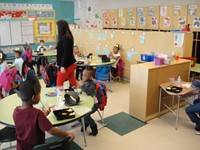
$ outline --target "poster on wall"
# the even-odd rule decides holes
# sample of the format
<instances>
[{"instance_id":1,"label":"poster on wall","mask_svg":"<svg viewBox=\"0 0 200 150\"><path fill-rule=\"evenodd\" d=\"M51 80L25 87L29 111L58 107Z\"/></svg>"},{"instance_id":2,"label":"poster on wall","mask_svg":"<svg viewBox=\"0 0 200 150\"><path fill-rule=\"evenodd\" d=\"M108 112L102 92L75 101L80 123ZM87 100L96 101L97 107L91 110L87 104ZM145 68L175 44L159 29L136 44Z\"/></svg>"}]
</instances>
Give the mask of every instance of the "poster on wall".
<instances>
[{"instance_id":1,"label":"poster on wall","mask_svg":"<svg viewBox=\"0 0 200 150\"><path fill-rule=\"evenodd\" d=\"M127 13L129 17L130 17L134 16L132 14L133 10L131 9L127 9Z\"/></svg>"},{"instance_id":2,"label":"poster on wall","mask_svg":"<svg viewBox=\"0 0 200 150\"><path fill-rule=\"evenodd\" d=\"M25 11L11 11L13 10L9 11L0 10L0 20L12 20L10 19L17 20L22 20L27 19L27 12Z\"/></svg>"},{"instance_id":3,"label":"poster on wall","mask_svg":"<svg viewBox=\"0 0 200 150\"><path fill-rule=\"evenodd\" d=\"M112 20L112 26L117 26L117 17L113 17Z\"/></svg>"},{"instance_id":4,"label":"poster on wall","mask_svg":"<svg viewBox=\"0 0 200 150\"><path fill-rule=\"evenodd\" d=\"M167 6L161 6L160 9L160 15L163 16L163 17L167 15Z\"/></svg>"},{"instance_id":5,"label":"poster on wall","mask_svg":"<svg viewBox=\"0 0 200 150\"><path fill-rule=\"evenodd\" d=\"M146 21L145 23L145 17L140 17L140 26L145 26Z\"/></svg>"},{"instance_id":6,"label":"poster on wall","mask_svg":"<svg viewBox=\"0 0 200 150\"><path fill-rule=\"evenodd\" d=\"M120 19L121 26L126 26L126 19L123 17L121 18Z\"/></svg>"},{"instance_id":7,"label":"poster on wall","mask_svg":"<svg viewBox=\"0 0 200 150\"><path fill-rule=\"evenodd\" d=\"M52 20L38 20L34 22L34 23L35 38L34 39L35 43L39 43L41 41L39 40L44 40L46 42L56 42L55 27L55 22Z\"/></svg>"},{"instance_id":8,"label":"poster on wall","mask_svg":"<svg viewBox=\"0 0 200 150\"><path fill-rule=\"evenodd\" d=\"M135 17L130 17L130 26L135 26L136 21Z\"/></svg>"},{"instance_id":9,"label":"poster on wall","mask_svg":"<svg viewBox=\"0 0 200 150\"><path fill-rule=\"evenodd\" d=\"M170 17L165 17L164 20L164 27L170 27L171 22Z\"/></svg>"},{"instance_id":10,"label":"poster on wall","mask_svg":"<svg viewBox=\"0 0 200 150\"><path fill-rule=\"evenodd\" d=\"M143 16L143 8L138 8L137 10L137 14L139 17Z\"/></svg>"},{"instance_id":11,"label":"poster on wall","mask_svg":"<svg viewBox=\"0 0 200 150\"><path fill-rule=\"evenodd\" d=\"M192 27L195 28L200 28L200 17L194 17L193 19L193 23Z\"/></svg>"},{"instance_id":12,"label":"poster on wall","mask_svg":"<svg viewBox=\"0 0 200 150\"><path fill-rule=\"evenodd\" d=\"M148 16L154 16L154 7L148 7Z\"/></svg>"},{"instance_id":13,"label":"poster on wall","mask_svg":"<svg viewBox=\"0 0 200 150\"><path fill-rule=\"evenodd\" d=\"M182 47L183 45L184 39L184 35L186 34L182 33L175 33L174 36L174 47Z\"/></svg>"},{"instance_id":14,"label":"poster on wall","mask_svg":"<svg viewBox=\"0 0 200 150\"><path fill-rule=\"evenodd\" d=\"M179 5L175 5L173 8L173 14L176 15L180 15L181 6Z\"/></svg>"},{"instance_id":15,"label":"poster on wall","mask_svg":"<svg viewBox=\"0 0 200 150\"><path fill-rule=\"evenodd\" d=\"M151 26L157 26L158 24L158 18L156 17L152 17Z\"/></svg>"},{"instance_id":16,"label":"poster on wall","mask_svg":"<svg viewBox=\"0 0 200 150\"><path fill-rule=\"evenodd\" d=\"M188 10L188 15L191 16L196 16L197 5L189 5Z\"/></svg>"},{"instance_id":17,"label":"poster on wall","mask_svg":"<svg viewBox=\"0 0 200 150\"><path fill-rule=\"evenodd\" d=\"M179 27L179 28L183 28L185 26L186 22L186 18L184 16L180 16L178 21Z\"/></svg>"},{"instance_id":18,"label":"poster on wall","mask_svg":"<svg viewBox=\"0 0 200 150\"><path fill-rule=\"evenodd\" d=\"M28 18L37 18L34 20L40 20L47 19L52 20L50 19L55 19L55 11L53 10L29 10L28 13Z\"/></svg>"},{"instance_id":19,"label":"poster on wall","mask_svg":"<svg viewBox=\"0 0 200 150\"><path fill-rule=\"evenodd\" d=\"M123 17L123 9L118 9L118 17Z\"/></svg>"}]
</instances>

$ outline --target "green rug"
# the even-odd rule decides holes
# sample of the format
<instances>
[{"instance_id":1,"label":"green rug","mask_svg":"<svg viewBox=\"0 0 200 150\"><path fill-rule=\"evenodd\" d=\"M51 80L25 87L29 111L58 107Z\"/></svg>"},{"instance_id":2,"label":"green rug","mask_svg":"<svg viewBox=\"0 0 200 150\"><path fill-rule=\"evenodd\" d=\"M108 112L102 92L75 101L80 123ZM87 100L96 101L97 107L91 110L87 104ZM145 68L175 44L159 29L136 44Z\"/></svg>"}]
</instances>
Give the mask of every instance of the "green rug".
<instances>
[{"instance_id":1,"label":"green rug","mask_svg":"<svg viewBox=\"0 0 200 150\"><path fill-rule=\"evenodd\" d=\"M146 123L139 120L135 118L124 112L120 112L120 113L114 115L106 118L104 120L107 125L106 127L107 127L116 133L122 136L126 134L143 126L147 124ZM101 122L100 119L98 122L102 123Z\"/></svg>"}]
</instances>

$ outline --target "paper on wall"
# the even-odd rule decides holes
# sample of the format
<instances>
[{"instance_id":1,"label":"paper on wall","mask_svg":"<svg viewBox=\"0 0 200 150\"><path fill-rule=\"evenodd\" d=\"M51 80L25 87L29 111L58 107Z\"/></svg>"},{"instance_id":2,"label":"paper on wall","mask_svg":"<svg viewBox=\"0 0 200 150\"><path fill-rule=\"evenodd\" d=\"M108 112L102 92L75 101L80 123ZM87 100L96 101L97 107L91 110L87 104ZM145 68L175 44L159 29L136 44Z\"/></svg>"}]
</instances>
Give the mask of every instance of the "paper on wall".
<instances>
[{"instance_id":1,"label":"paper on wall","mask_svg":"<svg viewBox=\"0 0 200 150\"><path fill-rule=\"evenodd\" d=\"M167 6L161 6L160 9L160 15L162 16L166 16L167 14Z\"/></svg>"},{"instance_id":2,"label":"paper on wall","mask_svg":"<svg viewBox=\"0 0 200 150\"><path fill-rule=\"evenodd\" d=\"M182 33L174 33L174 47L182 47L183 45L184 39L184 35L186 34Z\"/></svg>"}]
</instances>

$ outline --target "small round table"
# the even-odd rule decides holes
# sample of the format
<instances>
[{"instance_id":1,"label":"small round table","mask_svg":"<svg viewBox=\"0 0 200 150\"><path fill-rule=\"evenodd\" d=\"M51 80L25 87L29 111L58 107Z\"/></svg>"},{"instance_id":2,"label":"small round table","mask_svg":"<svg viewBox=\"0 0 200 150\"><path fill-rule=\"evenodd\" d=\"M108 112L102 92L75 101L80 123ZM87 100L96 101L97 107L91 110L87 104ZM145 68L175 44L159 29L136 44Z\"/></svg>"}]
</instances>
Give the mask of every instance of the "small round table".
<instances>
[{"instance_id":1,"label":"small round table","mask_svg":"<svg viewBox=\"0 0 200 150\"><path fill-rule=\"evenodd\" d=\"M83 93L79 95L80 97L81 102L77 105L73 106L70 106L76 113L75 118L67 119L58 121L52 111L51 112L47 117L52 124L54 126L58 126L70 123L79 119L81 119L82 123L83 126L84 126L84 116L88 114L91 110L94 104L94 101L92 97L87 95ZM9 96L8 96L1 100L0 101L0 123L4 124L11 127L14 127L13 114L14 109L22 104L22 102L18 96L16 95L18 94L14 94ZM53 92L57 89L55 88L45 88L41 90L41 102L34 106L41 109L43 105L44 106L47 107L45 106L59 105L59 103L56 96L54 97L45 96L47 95L45 94L49 92ZM84 127L83 127L84 132L84 140L86 146L86 139ZM68 106L62 105L62 108L69 108L69 106Z\"/></svg>"}]
</instances>

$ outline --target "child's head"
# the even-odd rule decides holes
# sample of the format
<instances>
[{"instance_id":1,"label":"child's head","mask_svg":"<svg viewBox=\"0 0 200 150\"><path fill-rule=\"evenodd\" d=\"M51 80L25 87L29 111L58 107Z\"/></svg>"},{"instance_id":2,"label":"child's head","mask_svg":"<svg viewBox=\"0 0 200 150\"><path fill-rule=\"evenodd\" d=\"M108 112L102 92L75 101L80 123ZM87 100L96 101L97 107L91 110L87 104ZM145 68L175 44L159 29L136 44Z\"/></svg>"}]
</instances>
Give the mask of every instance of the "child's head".
<instances>
[{"instance_id":1,"label":"child's head","mask_svg":"<svg viewBox=\"0 0 200 150\"><path fill-rule=\"evenodd\" d=\"M6 55L1 49L0 51L0 64L5 60L6 56Z\"/></svg>"},{"instance_id":2,"label":"child's head","mask_svg":"<svg viewBox=\"0 0 200 150\"><path fill-rule=\"evenodd\" d=\"M21 48L18 47L14 49L14 52L15 58L20 58L22 53L22 52Z\"/></svg>"},{"instance_id":3,"label":"child's head","mask_svg":"<svg viewBox=\"0 0 200 150\"><path fill-rule=\"evenodd\" d=\"M31 105L39 103L40 99L40 95L41 87L39 81L36 76L34 72L35 71L29 70L28 72L26 81L25 81L21 83L20 84L16 89L16 92L17 94L21 99L23 103L27 103L27 104Z\"/></svg>"},{"instance_id":4,"label":"child's head","mask_svg":"<svg viewBox=\"0 0 200 150\"><path fill-rule=\"evenodd\" d=\"M117 54L120 49L120 48L119 44L115 44L113 47L113 50L114 54Z\"/></svg>"},{"instance_id":5,"label":"child's head","mask_svg":"<svg viewBox=\"0 0 200 150\"><path fill-rule=\"evenodd\" d=\"M32 49L31 48L29 44L27 42L24 46L24 49L28 51Z\"/></svg>"},{"instance_id":6,"label":"child's head","mask_svg":"<svg viewBox=\"0 0 200 150\"><path fill-rule=\"evenodd\" d=\"M74 45L73 50L74 54L78 54L79 53L79 49L77 45Z\"/></svg>"},{"instance_id":7,"label":"child's head","mask_svg":"<svg viewBox=\"0 0 200 150\"><path fill-rule=\"evenodd\" d=\"M88 68L84 69L83 73L83 77L82 77L84 82L89 80L93 78L94 74L94 69L91 67L86 67Z\"/></svg>"},{"instance_id":8,"label":"child's head","mask_svg":"<svg viewBox=\"0 0 200 150\"><path fill-rule=\"evenodd\" d=\"M45 42L44 40L40 40L40 46L44 46Z\"/></svg>"}]
</instances>

